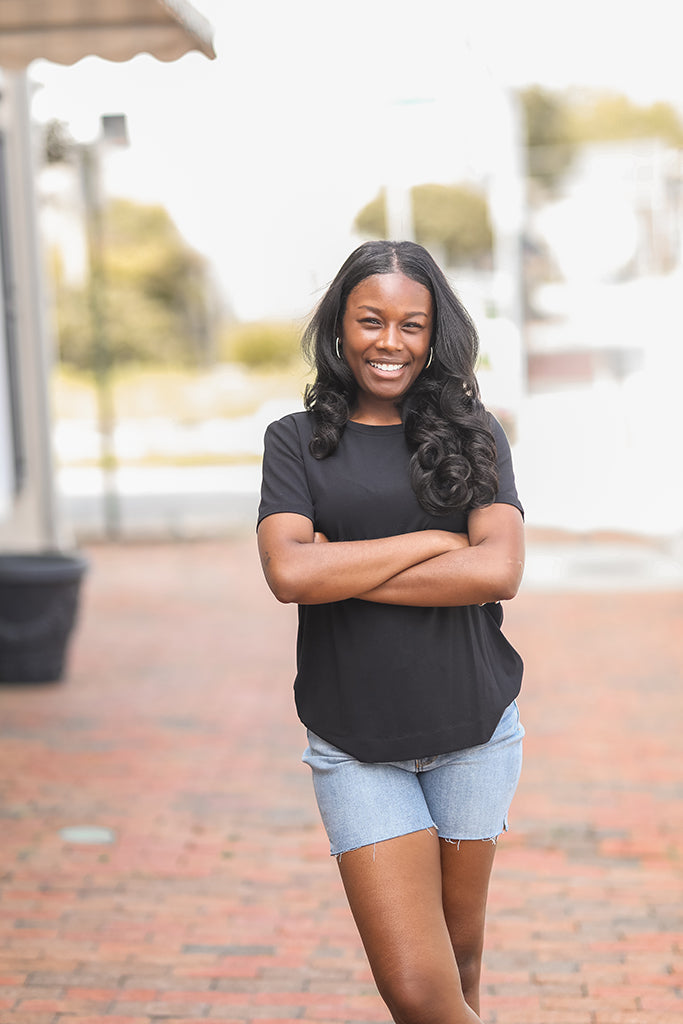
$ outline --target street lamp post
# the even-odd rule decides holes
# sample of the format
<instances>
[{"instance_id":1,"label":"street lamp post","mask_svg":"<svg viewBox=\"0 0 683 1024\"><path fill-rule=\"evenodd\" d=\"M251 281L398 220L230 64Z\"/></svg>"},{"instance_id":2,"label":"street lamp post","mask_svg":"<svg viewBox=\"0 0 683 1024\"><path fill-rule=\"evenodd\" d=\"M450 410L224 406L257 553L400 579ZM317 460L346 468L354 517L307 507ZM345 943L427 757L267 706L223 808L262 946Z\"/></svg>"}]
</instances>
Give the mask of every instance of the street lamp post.
<instances>
[{"instance_id":1,"label":"street lamp post","mask_svg":"<svg viewBox=\"0 0 683 1024\"><path fill-rule=\"evenodd\" d=\"M104 210L101 177L101 154L103 141L115 145L127 145L125 115L103 115L101 119L102 132L98 139L80 147L82 185L85 208L89 263L87 288L93 351L93 368L96 391L100 440L100 461L103 489L103 523L106 536L111 539L119 538L121 530L121 510L117 482L117 459L114 433L115 429L115 411L112 376L112 355L107 327Z\"/></svg>"}]
</instances>

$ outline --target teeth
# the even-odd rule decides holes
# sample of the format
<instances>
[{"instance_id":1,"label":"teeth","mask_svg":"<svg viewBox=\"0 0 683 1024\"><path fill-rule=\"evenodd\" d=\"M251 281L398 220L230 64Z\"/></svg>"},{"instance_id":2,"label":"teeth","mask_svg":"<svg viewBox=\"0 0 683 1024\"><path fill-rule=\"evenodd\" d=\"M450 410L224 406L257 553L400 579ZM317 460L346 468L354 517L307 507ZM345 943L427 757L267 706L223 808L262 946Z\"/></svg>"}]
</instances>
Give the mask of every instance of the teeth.
<instances>
[{"instance_id":1,"label":"teeth","mask_svg":"<svg viewBox=\"0 0 683 1024\"><path fill-rule=\"evenodd\" d=\"M375 362L371 361L370 365L380 370L388 372L396 372L404 367L406 364L385 363L379 362Z\"/></svg>"}]
</instances>

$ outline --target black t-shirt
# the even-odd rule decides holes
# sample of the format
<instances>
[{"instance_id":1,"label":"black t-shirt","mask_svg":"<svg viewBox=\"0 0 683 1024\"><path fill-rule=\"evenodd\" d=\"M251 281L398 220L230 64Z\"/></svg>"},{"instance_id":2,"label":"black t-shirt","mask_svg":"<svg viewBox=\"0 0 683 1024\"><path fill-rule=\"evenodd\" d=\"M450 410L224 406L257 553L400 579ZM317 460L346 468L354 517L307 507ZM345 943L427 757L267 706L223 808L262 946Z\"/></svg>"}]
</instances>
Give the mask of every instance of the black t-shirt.
<instances>
[{"instance_id":1,"label":"black t-shirt","mask_svg":"<svg viewBox=\"0 0 683 1024\"><path fill-rule=\"evenodd\" d=\"M397 606L351 599L337 602L299 607L295 696L299 718L313 732L362 761L372 762L427 757L484 743L489 740L505 708L517 696L521 683L523 661L501 633L502 610L499 604L452 607ZM467 514L459 512L437 518L422 509L411 487L408 474L409 454L402 425L372 426L349 421L334 455L318 461L309 452L313 415L301 411L271 424L266 431L259 521L276 512L305 515L331 541L370 539L427 529L467 532ZM498 421L490 417L497 448L499 488L495 501L522 509L516 491L508 442Z\"/></svg>"}]
</instances>

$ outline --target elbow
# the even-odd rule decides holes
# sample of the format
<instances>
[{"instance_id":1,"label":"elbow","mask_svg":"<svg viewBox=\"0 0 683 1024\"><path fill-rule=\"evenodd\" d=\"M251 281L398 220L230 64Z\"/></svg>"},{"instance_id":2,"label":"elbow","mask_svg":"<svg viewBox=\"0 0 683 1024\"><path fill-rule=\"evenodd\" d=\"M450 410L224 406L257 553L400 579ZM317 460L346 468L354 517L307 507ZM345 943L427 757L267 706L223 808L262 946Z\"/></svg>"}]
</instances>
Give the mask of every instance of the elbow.
<instances>
[{"instance_id":1,"label":"elbow","mask_svg":"<svg viewBox=\"0 0 683 1024\"><path fill-rule=\"evenodd\" d=\"M259 553L264 577L269 589L278 602L285 604L302 604L311 603L310 596L316 585L320 572L316 570L317 552L313 553L314 543L302 539L270 536L266 527L263 532L259 531Z\"/></svg>"},{"instance_id":2,"label":"elbow","mask_svg":"<svg viewBox=\"0 0 683 1024\"><path fill-rule=\"evenodd\" d=\"M271 571L266 574L266 580L271 591L277 600L283 604L301 603L296 579L285 572L279 571Z\"/></svg>"},{"instance_id":3,"label":"elbow","mask_svg":"<svg viewBox=\"0 0 683 1024\"><path fill-rule=\"evenodd\" d=\"M509 586L501 586L497 592L497 601L508 601L513 599L517 594L519 587L517 586L507 585Z\"/></svg>"},{"instance_id":4,"label":"elbow","mask_svg":"<svg viewBox=\"0 0 683 1024\"><path fill-rule=\"evenodd\" d=\"M516 560L505 561L489 567L488 571L481 580L482 592L481 603L492 603L511 600L517 595L521 583L523 572L523 562Z\"/></svg>"},{"instance_id":5,"label":"elbow","mask_svg":"<svg viewBox=\"0 0 683 1024\"><path fill-rule=\"evenodd\" d=\"M321 582L307 570L306 565L302 566L301 559L282 557L267 562L264 566L264 572L268 586L275 598L282 604L305 604L320 603L319 591Z\"/></svg>"},{"instance_id":6,"label":"elbow","mask_svg":"<svg viewBox=\"0 0 683 1024\"><path fill-rule=\"evenodd\" d=\"M498 600L512 600L517 594L521 584L524 566L522 561L515 560L509 562L505 567L505 571L502 573L498 582Z\"/></svg>"},{"instance_id":7,"label":"elbow","mask_svg":"<svg viewBox=\"0 0 683 1024\"><path fill-rule=\"evenodd\" d=\"M283 604L296 604L303 603L297 594L295 589L289 585L269 582L270 589L277 601Z\"/></svg>"},{"instance_id":8,"label":"elbow","mask_svg":"<svg viewBox=\"0 0 683 1024\"><path fill-rule=\"evenodd\" d=\"M271 574L267 577L268 586L275 597L281 604L295 604L302 605L320 603L320 598L315 595L314 588L295 574L279 573Z\"/></svg>"}]
</instances>

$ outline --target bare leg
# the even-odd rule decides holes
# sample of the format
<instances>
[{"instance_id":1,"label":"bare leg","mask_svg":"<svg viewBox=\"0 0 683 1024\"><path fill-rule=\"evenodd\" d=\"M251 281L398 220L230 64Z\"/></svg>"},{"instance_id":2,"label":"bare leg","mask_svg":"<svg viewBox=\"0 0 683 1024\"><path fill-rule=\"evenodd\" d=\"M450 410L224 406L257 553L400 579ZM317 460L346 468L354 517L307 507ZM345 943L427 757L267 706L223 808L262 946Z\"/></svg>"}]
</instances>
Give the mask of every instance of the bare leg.
<instances>
[{"instance_id":1,"label":"bare leg","mask_svg":"<svg viewBox=\"0 0 683 1024\"><path fill-rule=\"evenodd\" d=\"M490 877L496 849L495 843L490 841L461 841L457 844L440 839L443 888L443 905L446 921L458 967L465 1000L476 1013L480 1013L480 996L479 992L484 935L486 904Z\"/></svg>"},{"instance_id":2,"label":"bare leg","mask_svg":"<svg viewBox=\"0 0 683 1024\"><path fill-rule=\"evenodd\" d=\"M434 832L423 830L346 853L340 858L339 867L351 909L357 925L379 990L397 1024L477 1024L480 1019L465 1001L452 938L444 915L440 842Z\"/></svg>"}]
</instances>

